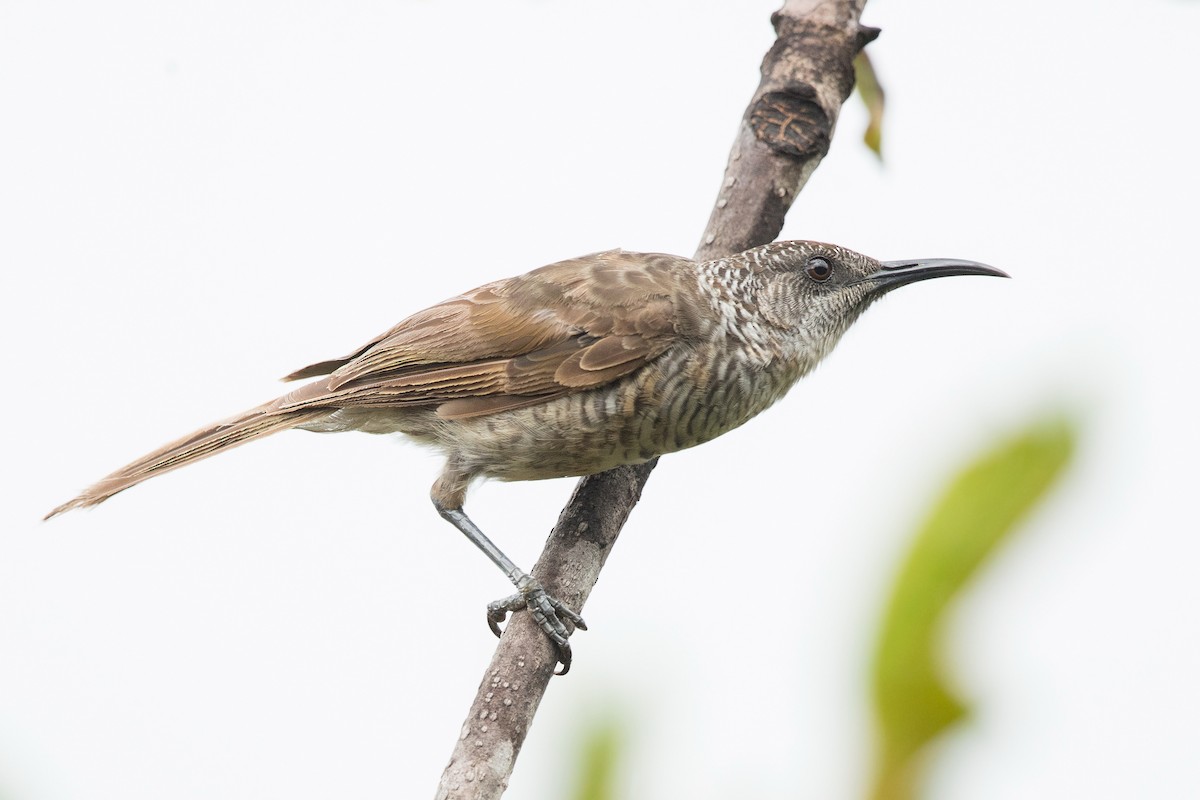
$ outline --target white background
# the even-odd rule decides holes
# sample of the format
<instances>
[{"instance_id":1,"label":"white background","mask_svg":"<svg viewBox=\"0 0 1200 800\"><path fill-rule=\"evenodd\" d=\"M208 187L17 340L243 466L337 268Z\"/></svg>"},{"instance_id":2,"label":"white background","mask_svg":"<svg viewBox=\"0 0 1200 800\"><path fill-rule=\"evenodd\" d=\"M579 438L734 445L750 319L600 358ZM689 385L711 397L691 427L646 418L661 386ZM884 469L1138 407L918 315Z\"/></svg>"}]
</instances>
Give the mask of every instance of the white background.
<instances>
[{"instance_id":1,"label":"white background","mask_svg":"<svg viewBox=\"0 0 1200 800\"><path fill-rule=\"evenodd\" d=\"M0 216L5 387L0 545L0 795L13 799L430 797L492 648L482 606L510 587L427 503L438 460L410 445L367 436L282 435L138 487L98 509L40 524L40 515L95 479L168 439L281 392L273 377L350 350L412 311L485 281L586 252L617 246L691 254L707 218L738 120L754 88L777 2L106 2L4 1L0 10ZM880 2L869 3L864 21L885 29L870 51L889 91L883 166L858 141L865 115L850 102L829 156L793 209L783 237L831 240L882 258L956 256L1000 265L1015 280L953 279L906 288L867 313L828 362L772 411L718 442L662 460L593 594L571 676L553 682L514 774L511 797L555 800L569 787L581 730L607 712L631 729L622 782L631 798L856 798L866 788L872 734L864 684L875 625L898 555L946 476L981 447L1042 411L1065 410L1082 418L1083 443L1068 479L975 585L948 628L953 678L976 712L939 750L928 779L929 798L1184 797L1200 787L1200 650L1196 478L1197 246L1196 47L1200 5L1179 1ZM531 564L572 483L481 486L467 508L518 563Z\"/></svg>"}]
</instances>

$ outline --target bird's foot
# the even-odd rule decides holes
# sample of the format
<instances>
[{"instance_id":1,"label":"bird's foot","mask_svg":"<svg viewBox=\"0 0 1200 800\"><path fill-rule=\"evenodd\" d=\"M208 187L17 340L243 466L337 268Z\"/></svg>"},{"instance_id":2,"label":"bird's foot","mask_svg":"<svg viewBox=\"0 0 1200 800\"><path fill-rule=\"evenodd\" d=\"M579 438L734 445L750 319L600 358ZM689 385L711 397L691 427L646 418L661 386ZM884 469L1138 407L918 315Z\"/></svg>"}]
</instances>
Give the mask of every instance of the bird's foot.
<instances>
[{"instance_id":1,"label":"bird's foot","mask_svg":"<svg viewBox=\"0 0 1200 800\"><path fill-rule=\"evenodd\" d=\"M526 608L537 623L556 646L558 660L563 667L554 674L563 675L570 670L572 653L568 638L571 632L563 621L569 622L576 628L586 630L587 626L581 616L547 593L535 579L525 574L517 583L518 593L506 598L489 603L487 613L489 627L498 638L502 634L501 624L506 621L509 614Z\"/></svg>"}]
</instances>

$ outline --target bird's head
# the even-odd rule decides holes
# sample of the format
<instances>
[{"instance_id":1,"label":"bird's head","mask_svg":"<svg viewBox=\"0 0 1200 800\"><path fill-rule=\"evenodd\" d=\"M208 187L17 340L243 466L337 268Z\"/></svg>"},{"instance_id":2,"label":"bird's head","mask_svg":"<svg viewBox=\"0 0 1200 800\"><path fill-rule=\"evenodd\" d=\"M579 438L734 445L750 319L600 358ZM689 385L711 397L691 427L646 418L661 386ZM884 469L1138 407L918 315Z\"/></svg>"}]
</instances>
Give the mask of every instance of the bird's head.
<instances>
[{"instance_id":1,"label":"bird's head","mask_svg":"<svg viewBox=\"0 0 1200 800\"><path fill-rule=\"evenodd\" d=\"M797 327L838 337L872 302L898 287L928 279L960 275L978 275L1009 277L1005 272L979 262L945 258L881 261L840 246L818 242L797 240L776 242L741 254L763 278L762 312L775 324L789 328Z\"/></svg>"},{"instance_id":2,"label":"bird's head","mask_svg":"<svg viewBox=\"0 0 1200 800\"><path fill-rule=\"evenodd\" d=\"M977 262L957 259L914 259L898 261L880 261L840 246L810 241L781 241L747 251L740 256L748 267L759 276L757 304L759 312L774 325L796 338L813 363L829 352L847 329L870 304L895 288L926 279L960 275L980 275L1008 277L1003 271Z\"/></svg>"}]
</instances>

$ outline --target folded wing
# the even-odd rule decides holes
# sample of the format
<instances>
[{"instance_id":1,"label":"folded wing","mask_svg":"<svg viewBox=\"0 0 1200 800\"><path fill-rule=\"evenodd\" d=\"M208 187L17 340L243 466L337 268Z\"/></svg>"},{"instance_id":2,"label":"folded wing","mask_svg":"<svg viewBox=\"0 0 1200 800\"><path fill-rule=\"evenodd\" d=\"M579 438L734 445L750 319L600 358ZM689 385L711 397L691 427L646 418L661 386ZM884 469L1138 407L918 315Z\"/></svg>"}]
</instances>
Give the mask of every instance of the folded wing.
<instances>
[{"instance_id":1,"label":"folded wing","mask_svg":"<svg viewBox=\"0 0 1200 800\"><path fill-rule=\"evenodd\" d=\"M290 380L329 372L329 379L302 388L287 407L336 406L435 406L443 418L465 418L531 405L573 392L600 386L632 373L661 354L686 333L685 320L691 317L688 298L680 293L679 270L691 267L691 261L674 256L608 251L547 266L518 277L491 283L415 314L348 357L314 364L288 376Z\"/></svg>"}]
</instances>

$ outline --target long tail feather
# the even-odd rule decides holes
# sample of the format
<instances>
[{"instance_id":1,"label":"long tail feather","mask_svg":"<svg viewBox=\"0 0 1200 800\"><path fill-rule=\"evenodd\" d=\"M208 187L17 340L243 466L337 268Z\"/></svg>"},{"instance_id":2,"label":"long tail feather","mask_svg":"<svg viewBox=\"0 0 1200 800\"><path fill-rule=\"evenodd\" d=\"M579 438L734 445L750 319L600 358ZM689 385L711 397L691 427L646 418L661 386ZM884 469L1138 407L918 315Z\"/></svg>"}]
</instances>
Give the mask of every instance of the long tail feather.
<instances>
[{"instance_id":1,"label":"long tail feather","mask_svg":"<svg viewBox=\"0 0 1200 800\"><path fill-rule=\"evenodd\" d=\"M247 442L312 421L328 414L330 409L293 409L281 411L279 407L285 398L281 398L197 431L171 443L129 464L97 482L75 498L53 509L44 519L49 519L68 510L96 505L118 493L147 479L170 471Z\"/></svg>"}]
</instances>

